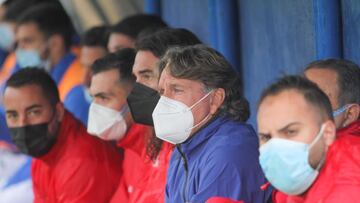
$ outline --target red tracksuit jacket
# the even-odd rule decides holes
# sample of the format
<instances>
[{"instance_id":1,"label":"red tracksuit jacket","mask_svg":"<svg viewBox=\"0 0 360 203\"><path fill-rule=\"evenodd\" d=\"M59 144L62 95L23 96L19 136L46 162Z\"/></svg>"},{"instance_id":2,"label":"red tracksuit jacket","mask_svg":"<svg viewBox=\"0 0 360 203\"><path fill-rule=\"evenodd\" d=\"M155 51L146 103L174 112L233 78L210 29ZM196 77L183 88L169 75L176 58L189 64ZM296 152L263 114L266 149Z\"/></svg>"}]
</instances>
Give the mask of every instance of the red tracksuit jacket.
<instances>
[{"instance_id":1,"label":"red tracksuit jacket","mask_svg":"<svg viewBox=\"0 0 360 203\"><path fill-rule=\"evenodd\" d=\"M114 147L93 136L87 134L86 130L80 122L73 117L70 113L66 112L62 122L57 142L50 151L49 153L37 159L33 158L32 171L33 188L35 196L35 203L108 203L118 186L121 174L121 158Z\"/></svg>"},{"instance_id":2,"label":"red tracksuit jacket","mask_svg":"<svg viewBox=\"0 0 360 203\"><path fill-rule=\"evenodd\" d=\"M164 202L164 197L166 177L168 165L173 147L171 144L164 142L161 150L156 161L154 162L150 160L146 153L146 141L152 134L152 128L139 124L133 124L124 138L118 142L118 146L124 149L123 173L123 177L119 187L112 199L110 203L153 203Z\"/></svg>"}]
</instances>

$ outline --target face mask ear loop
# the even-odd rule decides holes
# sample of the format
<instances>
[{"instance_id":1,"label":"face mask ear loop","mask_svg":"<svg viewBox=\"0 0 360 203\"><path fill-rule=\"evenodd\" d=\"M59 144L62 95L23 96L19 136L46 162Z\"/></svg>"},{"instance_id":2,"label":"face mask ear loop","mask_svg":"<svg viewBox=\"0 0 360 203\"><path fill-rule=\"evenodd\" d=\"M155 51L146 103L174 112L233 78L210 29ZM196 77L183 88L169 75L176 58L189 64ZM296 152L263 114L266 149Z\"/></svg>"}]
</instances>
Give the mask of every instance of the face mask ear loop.
<instances>
[{"instance_id":1,"label":"face mask ear loop","mask_svg":"<svg viewBox=\"0 0 360 203\"><path fill-rule=\"evenodd\" d=\"M127 103L125 104L124 105L121 109L120 111L120 115L124 116L126 114L130 111L128 104Z\"/></svg>"},{"instance_id":2,"label":"face mask ear loop","mask_svg":"<svg viewBox=\"0 0 360 203\"><path fill-rule=\"evenodd\" d=\"M206 121L210 116L210 114L208 114L204 119L192 127L187 130L191 130L197 127Z\"/></svg>"},{"instance_id":3,"label":"face mask ear loop","mask_svg":"<svg viewBox=\"0 0 360 203\"><path fill-rule=\"evenodd\" d=\"M210 92L205 95L199 100L190 107L188 108L191 109L194 107L206 98L215 90L211 90Z\"/></svg>"},{"instance_id":4,"label":"face mask ear loop","mask_svg":"<svg viewBox=\"0 0 360 203\"><path fill-rule=\"evenodd\" d=\"M119 115L116 120L118 121L122 121L123 119L125 122L125 118L126 114L130 111L130 109L127 103L121 108L121 109L119 113L120 117Z\"/></svg>"},{"instance_id":5,"label":"face mask ear loop","mask_svg":"<svg viewBox=\"0 0 360 203\"><path fill-rule=\"evenodd\" d=\"M325 126L323 123L319 131L319 132L316 137L313 141L309 146L309 150L313 147L322 136L325 128ZM323 156L323 157L320 161L316 168L314 169L318 171L319 171L320 168L323 164L325 160L325 156Z\"/></svg>"},{"instance_id":6,"label":"face mask ear loop","mask_svg":"<svg viewBox=\"0 0 360 203\"><path fill-rule=\"evenodd\" d=\"M205 121L211 116L210 112L204 119L189 129L190 130L191 130L197 127L203 123ZM197 104L209 96L213 91L212 89L210 92L206 94L206 95L193 105L189 108L191 109Z\"/></svg>"},{"instance_id":7,"label":"face mask ear loop","mask_svg":"<svg viewBox=\"0 0 360 203\"><path fill-rule=\"evenodd\" d=\"M333 117L336 117L347 110L348 108L352 106L352 104L347 104L337 109L333 112Z\"/></svg>"},{"instance_id":8,"label":"face mask ear loop","mask_svg":"<svg viewBox=\"0 0 360 203\"><path fill-rule=\"evenodd\" d=\"M311 149L322 136L323 134L324 128L325 130L325 126L323 123L319 131L319 132L316 137L309 146L309 149Z\"/></svg>"},{"instance_id":9,"label":"face mask ear loop","mask_svg":"<svg viewBox=\"0 0 360 203\"><path fill-rule=\"evenodd\" d=\"M319 171L324 162L325 162L326 156L323 156L323 157L320 161L318 165L315 170Z\"/></svg>"}]
</instances>

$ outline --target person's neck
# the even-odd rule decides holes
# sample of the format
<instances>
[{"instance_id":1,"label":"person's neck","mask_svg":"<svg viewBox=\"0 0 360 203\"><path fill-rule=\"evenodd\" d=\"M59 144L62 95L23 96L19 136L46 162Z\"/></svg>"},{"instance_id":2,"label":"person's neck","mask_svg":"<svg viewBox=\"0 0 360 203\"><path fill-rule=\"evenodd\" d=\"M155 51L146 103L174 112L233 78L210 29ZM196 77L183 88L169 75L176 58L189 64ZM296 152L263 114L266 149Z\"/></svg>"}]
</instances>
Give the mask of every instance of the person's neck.
<instances>
[{"instance_id":1,"label":"person's neck","mask_svg":"<svg viewBox=\"0 0 360 203\"><path fill-rule=\"evenodd\" d=\"M130 127L131 126L135 123L131 115L131 114L130 110L125 116L124 118L127 126L128 126L128 130Z\"/></svg>"},{"instance_id":2,"label":"person's neck","mask_svg":"<svg viewBox=\"0 0 360 203\"><path fill-rule=\"evenodd\" d=\"M50 63L49 66L50 64L50 69L51 69L62 60L63 57L67 54L67 50L65 49L63 49L54 53L50 54L50 58L49 58Z\"/></svg>"}]
</instances>

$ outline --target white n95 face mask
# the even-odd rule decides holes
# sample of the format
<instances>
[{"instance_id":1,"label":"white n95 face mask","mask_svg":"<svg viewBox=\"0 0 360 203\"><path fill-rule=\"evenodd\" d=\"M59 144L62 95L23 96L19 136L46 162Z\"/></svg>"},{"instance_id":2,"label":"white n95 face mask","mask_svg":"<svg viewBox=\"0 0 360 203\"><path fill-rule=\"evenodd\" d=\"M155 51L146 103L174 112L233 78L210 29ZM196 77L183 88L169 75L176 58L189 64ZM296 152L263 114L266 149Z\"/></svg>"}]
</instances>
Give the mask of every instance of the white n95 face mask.
<instances>
[{"instance_id":1,"label":"white n95 face mask","mask_svg":"<svg viewBox=\"0 0 360 203\"><path fill-rule=\"evenodd\" d=\"M127 105L124 106L120 112L100 105L93 102L90 104L87 132L91 134L96 136L104 140L119 140L123 138L126 133L127 129L126 122L124 118L125 115L129 110Z\"/></svg>"},{"instance_id":2,"label":"white n95 face mask","mask_svg":"<svg viewBox=\"0 0 360 203\"><path fill-rule=\"evenodd\" d=\"M211 91L190 107L183 103L169 98L162 95L152 114L154 125L155 133L158 138L173 144L177 144L185 142L189 137L192 130L203 123L210 115L206 116L204 119L194 126L194 118L191 109L193 108L202 101L209 96L213 92Z\"/></svg>"}]
</instances>

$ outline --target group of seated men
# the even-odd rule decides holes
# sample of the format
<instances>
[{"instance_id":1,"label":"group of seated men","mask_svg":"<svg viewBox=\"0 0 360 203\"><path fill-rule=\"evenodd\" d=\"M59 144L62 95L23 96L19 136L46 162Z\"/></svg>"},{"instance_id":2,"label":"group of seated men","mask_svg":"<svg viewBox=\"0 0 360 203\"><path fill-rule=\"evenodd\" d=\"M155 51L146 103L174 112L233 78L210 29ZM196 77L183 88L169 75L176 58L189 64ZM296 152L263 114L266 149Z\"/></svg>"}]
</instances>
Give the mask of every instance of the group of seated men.
<instances>
[{"instance_id":1,"label":"group of seated men","mask_svg":"<svg viewBox=\"0 0 360 203\"><path fill-rule=\"evenodd\" d=\"M244 96L239 75L222 54L202 43L195 34L184 28L169 28L162 19L153 15L141 14L128 17L111 27L99 26L90 29L82 35L79 46L74 41L74 29L70 19L58 1L24 0L13 0L1 6L5 13L0 22L0 36L6 30L13 35L12 42L3 43L0 39L0 49L7 55L0 71L0 202L70 203L167 202L206 202L210 203L251 202L259 203L314 202L356 202L360 197L360 69L358 65L345 59L328 59L311 62L304 69L303 74L282 77L267 87L260 96L257 109L257 131L246 122L250 116L249 103Z\"/></svg>"}]
</instances>

